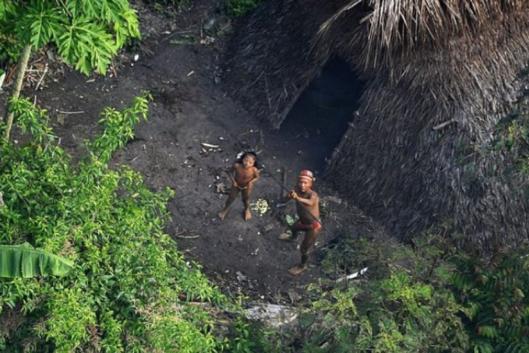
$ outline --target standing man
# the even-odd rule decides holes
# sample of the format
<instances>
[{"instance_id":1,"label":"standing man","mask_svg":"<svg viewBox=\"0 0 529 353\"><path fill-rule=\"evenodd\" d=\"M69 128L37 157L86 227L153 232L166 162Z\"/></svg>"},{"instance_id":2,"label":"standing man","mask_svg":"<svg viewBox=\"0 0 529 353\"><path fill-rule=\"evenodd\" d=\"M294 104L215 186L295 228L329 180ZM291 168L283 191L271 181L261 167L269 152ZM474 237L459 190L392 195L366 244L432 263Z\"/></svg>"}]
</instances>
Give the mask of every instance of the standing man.
<instances>
[{"instance_id":1,"label":"standing man","mask_svg":"<svg viewBox=\"0 0 529 353\"><path fill-rule=\"evenodd\" d=\"M250 151L246 151L240 156L233 165L231 172L229 175L232 182L232 186L230 190L228 198L223 209L218 213L218 217L222 220L225 218L231 205L234 201L240 192L242 195L242 200L244 204L244 210L243 217L245 221L251 220L250 203L249 199L255 183L260 177L259 167L256 153Z\"/></svg>"},{"instance_id":2,"label":"standing man","mask_svg":"<svg viewBox=\"0 0 529 353\"><path fill-rule=\"evenodd\" d=\"M301 263L289 269L289 273L296 276L305 271L307 267L308 255L315 243L316 239L322 228L320 219L319 202L319 197L317 193L312 190L314 179L313 173L308 170L302 170L299 175L296 187L287 195L296 202L296 209L299 220L291 227L292 232L292 236L287 236L285 232L278 239L285 240L295 239L300 231L305 231L305 236L300 248L301 254Z\"/></svg>"}]
</instances>

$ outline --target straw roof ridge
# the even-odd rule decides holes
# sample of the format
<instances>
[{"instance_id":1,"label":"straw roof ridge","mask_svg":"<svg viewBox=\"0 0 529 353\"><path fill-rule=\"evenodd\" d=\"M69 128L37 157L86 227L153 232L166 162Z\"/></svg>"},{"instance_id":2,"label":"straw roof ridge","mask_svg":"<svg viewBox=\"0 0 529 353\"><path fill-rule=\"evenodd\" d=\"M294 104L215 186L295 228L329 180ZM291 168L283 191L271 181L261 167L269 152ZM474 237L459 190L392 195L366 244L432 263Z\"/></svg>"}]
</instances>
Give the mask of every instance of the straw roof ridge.
<instances>
[{"instance_id":1,"label":"straw roof ridge","mask_svg":"<svg viewBox=\"0 0 529 353\"><path fill-rule=\"evenodd\" d=\"M350 0L325 21L320 27L318 36L324 41L328 38L327 33L338 23L340 18L349 16L356 11L365 13L359 23L367 26L366 44L363 55L366 67L383 64L390 65L395 57L408 54L412 51L424 48L438 48L447 45L451 38L460 37L466 37L471 38L477 36L483 28L501 20L505 16L510 14L529 10L529 2L524 0L376 0Z\"/></svg>"}]
</instances>

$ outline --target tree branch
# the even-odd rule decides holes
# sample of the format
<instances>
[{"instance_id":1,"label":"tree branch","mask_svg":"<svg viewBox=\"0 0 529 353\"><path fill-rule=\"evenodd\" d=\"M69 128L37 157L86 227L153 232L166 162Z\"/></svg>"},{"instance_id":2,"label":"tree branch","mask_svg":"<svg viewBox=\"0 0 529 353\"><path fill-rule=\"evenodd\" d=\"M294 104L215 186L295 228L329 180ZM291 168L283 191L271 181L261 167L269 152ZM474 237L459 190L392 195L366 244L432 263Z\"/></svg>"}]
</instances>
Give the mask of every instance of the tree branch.
<instances>
[{"instance_id":1,"label":"tree branch","mask_svg":"<svg viewBox=\"0 0 529 353\"><path fill-rule=\"evenodd\" d=\"M13 122L14 113L9 109L9 103L12 99L16 99L19 97L22 86L24 80L25 72L27 67L31 52L32 47L31 44L27 44L24 48L21 56L19 60L17 73L15 87L10 99L7 104L6 110L7 114L7 126L5 132L4 138L6 142L9 141L10 134Z\"/></svg>"}]
</instances>

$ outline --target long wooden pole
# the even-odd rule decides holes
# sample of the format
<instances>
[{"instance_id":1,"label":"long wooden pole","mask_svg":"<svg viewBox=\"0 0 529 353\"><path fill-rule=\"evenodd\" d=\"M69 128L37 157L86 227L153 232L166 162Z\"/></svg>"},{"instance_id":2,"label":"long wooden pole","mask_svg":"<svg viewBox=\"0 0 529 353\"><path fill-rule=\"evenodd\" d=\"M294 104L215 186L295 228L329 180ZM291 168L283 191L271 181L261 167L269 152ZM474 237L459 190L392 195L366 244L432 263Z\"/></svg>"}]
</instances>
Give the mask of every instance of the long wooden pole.
<instances>
[{"instance_id":1,"label":"long wooden pole","mask_svg":"<svg viewBox=\"0 0 529 353\"><path fill-rule=\"evenodd\" d=\"M19 97L22 87L25 75L25 73L29 60L31 52L32 46L31 44L27 44L24 48L20 59L18 65L15 86L10 101ZM7 124L4 136L5 142L9 141L10 134L13 123L14 114L9 108L9 101L6 110L8 112L7 117Z\"/></svg>"}]
</instances>

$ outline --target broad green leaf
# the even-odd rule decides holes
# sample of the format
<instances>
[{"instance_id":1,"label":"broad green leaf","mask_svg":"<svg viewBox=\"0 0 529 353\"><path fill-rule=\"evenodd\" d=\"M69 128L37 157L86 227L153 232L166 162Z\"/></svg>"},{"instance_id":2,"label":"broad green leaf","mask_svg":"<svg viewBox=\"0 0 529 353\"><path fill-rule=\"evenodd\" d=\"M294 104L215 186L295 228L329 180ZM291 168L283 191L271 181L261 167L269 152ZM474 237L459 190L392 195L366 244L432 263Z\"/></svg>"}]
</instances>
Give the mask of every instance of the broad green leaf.
<instances>
[{"instance_id":1,"label":"broad green leaf","mask_svg":"<svg viewBox=\"0 0 529 353\"><path fill-rule=\"evenodd\" d=\"M51 275L56 276L65 276L73 267L73 263L67 259L30 246L26 243L21 245L0 245L0 277L9 278L28 278Z\"/></svg>"},{"instance_id":2,"label":"broad green leaf","mask_svg":"<svg viewBox=\"0 0 529 353\"><path fill-rule=\"evenodd\" d=\"M104 30L102 26L95 24L88 18L78 18L73 20L63 33L58 38L59 53L67 63L74 65L76 69L88 76L92 68L96 68L99 73L104 74L113 57L117 52L117 46L115 46L112 36Z\"/></svg>"}]
</instances>

